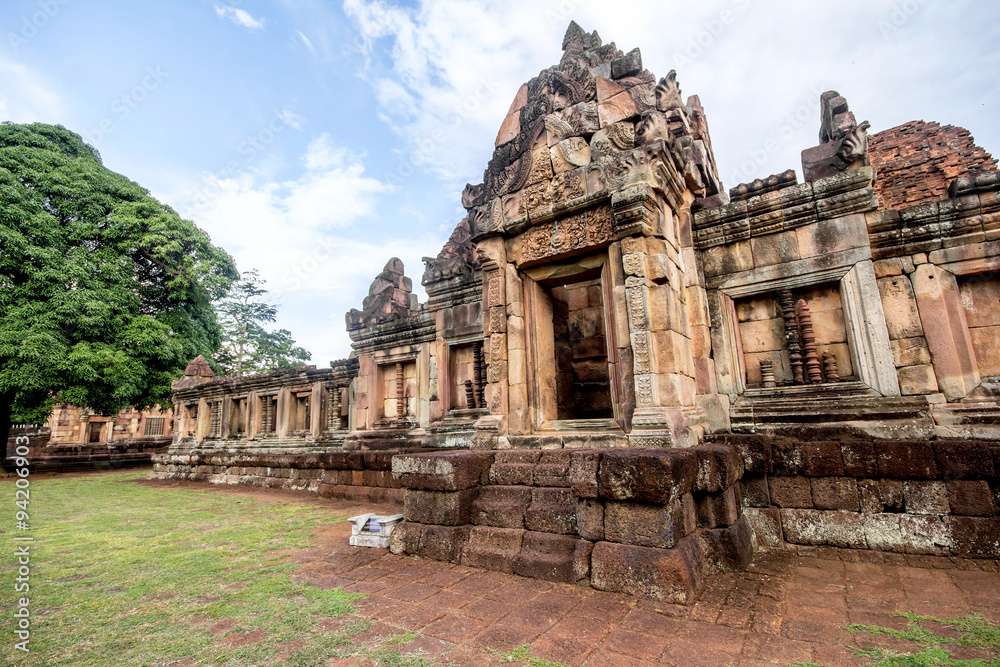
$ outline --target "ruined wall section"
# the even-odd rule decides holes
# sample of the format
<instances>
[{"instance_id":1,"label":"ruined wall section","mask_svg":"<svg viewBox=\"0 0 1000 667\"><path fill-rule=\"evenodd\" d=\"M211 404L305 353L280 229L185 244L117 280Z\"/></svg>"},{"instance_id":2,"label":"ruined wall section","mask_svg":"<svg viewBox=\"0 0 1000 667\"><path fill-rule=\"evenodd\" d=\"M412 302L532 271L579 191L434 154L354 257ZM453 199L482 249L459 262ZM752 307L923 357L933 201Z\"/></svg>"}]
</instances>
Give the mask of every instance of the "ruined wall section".
<instances>
[{"instance_id":1,"label":"ruined wall section","mask_svg":"<svg viewBox=\"0 0 1000 667\"><path fill-rule=\"evenodd\" d=\"M950 125L943 126L936 122L912 121L870 136L869 143L872 163L877 173L875 189L884 208L898 209L947 198L950 183L960 176L980 172L997 170L997 160L976 144L968 130Z\"/></svg>"},{"instance_id":2,"label":"ruined wall section","mask_svg":"<svg viewBox=\"0 0 1000 667\"><path fill-rule=\"evenodd\" d=\"M1000 517L997 510L1000 499L1000 479L995 472L1000 461L1000 447L997 443L971 440L890 440L804 441L782 437L714 435L712 441L735 447L741 454L745 473L741 481L742 504L761 546L779 547L788 544L882 551L904 554L986 558L1000 557Z\"/></svg>"}]
</instances>

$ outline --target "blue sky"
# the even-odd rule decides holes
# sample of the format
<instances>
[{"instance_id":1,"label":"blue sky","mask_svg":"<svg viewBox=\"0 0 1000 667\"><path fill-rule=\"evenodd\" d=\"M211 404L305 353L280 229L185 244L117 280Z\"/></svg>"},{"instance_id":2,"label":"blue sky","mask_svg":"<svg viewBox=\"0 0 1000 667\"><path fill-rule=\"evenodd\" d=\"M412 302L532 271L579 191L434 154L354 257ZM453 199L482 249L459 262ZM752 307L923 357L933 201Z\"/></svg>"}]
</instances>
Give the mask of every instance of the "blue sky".
<instances>
[{"instance_id":1,"label":"blue sky","mask_svg":"<svg viewBox=\"0 0 1000 667\"><path fill-rule=\"evenodd\" d=\"M626 51L640 46L645 66L659 77L675 68L684 93L701 95L725 187L799 166L799 151L817 143L819 93L834 88L847 97L859 120L870 120L873 133L915 119L966 126L985 149L999 154L1000 5L938 0L845 0L837 4L755 0L604 2L581 0L434 1L322 0L6 0L0 7L0 120L59 123L80 134L100 151L107 166L130 177L204 229L246 269L257 268L281 303L278 324L290 330L320 366L350 353L343 313L360 304L372 279L391 256L400 256L416 286L424 269L420 257L435 255L463 213L459 195L465 182L480 182L502 119L519 85L559 60L562 36L571 18Z\"/></svg>"}]
</instances>

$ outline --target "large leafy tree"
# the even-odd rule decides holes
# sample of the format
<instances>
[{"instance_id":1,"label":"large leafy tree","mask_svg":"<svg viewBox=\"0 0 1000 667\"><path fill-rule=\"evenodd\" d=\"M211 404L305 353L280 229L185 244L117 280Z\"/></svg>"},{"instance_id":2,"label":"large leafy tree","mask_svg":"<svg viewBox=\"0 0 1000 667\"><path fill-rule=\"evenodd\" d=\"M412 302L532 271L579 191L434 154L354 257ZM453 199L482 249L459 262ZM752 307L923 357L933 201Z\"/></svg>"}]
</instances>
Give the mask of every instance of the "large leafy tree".
<instances>
[{"instance_id":1,"label":"large leafy tree","mask_svg":"<svg viewBox=\"0 0 1000 667\"><path fill-rule=\"evenodd\" d=\"M216 359L226 374L237 376L294 367L311 358L311 354L303 348L296 346L290 332L284 329L268 331L264 324L274 322L277 314L277 307L267 300L266 281L261 278L255 269L243 273L241 279L233 284L226 296L216 303L216 308L223 332L223 345Z\"/></svg>"},{"instance_id":2,"label":"large leafy tree","mask_svg":"<svg viewBox=\"0 0 1000 667\"><path fill-rule=\"evenodd\" d=\"M98 153L77 135L60 126L0 124L0 406L0 433L5 436L13 419L38 422L46 418L55 399L110 414L128 405L145 406L169 398L171 381L179 376L187 361L199 354L211 355L220 346L220 332L212 304L238 276L233 261L225 251L213 245L206 234L132 181L104 167Z\"/></svg>"}]
</instances>

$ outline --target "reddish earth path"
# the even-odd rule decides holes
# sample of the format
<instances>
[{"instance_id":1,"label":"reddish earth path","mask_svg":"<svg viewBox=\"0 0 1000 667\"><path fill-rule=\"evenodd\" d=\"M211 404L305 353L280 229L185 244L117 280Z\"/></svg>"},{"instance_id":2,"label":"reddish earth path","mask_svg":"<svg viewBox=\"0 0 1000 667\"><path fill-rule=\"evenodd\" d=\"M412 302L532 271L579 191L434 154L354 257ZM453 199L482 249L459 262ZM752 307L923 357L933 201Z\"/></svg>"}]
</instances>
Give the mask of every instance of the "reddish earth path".
<instances>
[{"instance_id":1,"label":"reddish earth path","mask_svg":"<svg viewBox=\"0 0 1000 667\"><path fill-rule=\"evenodd\" d=\"M780 665L814 662L829 666L862 664L848 648L855 644L914 650L912 645L891 639L852 635L843 628L852 622L902 628L906 622L892 612L907 611L941 618L977 612L1000 623L1000 568L996 561L979 561L817 548L759 552L748 571L712 577L698 604L686 607L597 591L581 585L556 584L450 564L391 555L385 550L348 547L349 524L342 521L318 532L315 547L288 555L300 567L297 576L318 586L364 593L369 597L355 602L356 614L330 623L331 630L361 620L373 623L356 641L377 646L382 640L412 630L418 637L400 650L406 654L423 655L443 665L484 666L501 664L503 654L528 643L533 656L569 665L595 667L666 665L697 667ZM323 499L306 493L183 482L146 482L161 488L199 488L267 501L320 504L342 514L401 512L398 506ZM330 667L368 667L374 663L361 657L333 661ZM988 657L985 653L972 649L954 650L954 657Z\"/></svg>"}]
</instances>

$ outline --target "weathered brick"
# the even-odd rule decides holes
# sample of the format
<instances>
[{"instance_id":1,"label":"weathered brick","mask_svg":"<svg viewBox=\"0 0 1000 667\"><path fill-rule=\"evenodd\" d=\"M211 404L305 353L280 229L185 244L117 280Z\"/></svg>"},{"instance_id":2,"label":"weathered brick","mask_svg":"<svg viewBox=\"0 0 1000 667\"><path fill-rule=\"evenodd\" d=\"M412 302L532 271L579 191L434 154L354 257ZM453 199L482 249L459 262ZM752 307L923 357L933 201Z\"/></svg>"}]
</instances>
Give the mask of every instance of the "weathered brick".
<instances>
[{"instance_id":1,"label":"weathered brick","mask_svg":"<svg viewBox=\"0 0 1000 667\"><path fill-rule=\"evenodd\" d=\"M591 557L591 582L593 587L599 590L638 595L676 604L691 604L697 599L704 585L704 558L701 545L692 535L674 549L662 549L604 542L595 544Z\"/></svg>"},{"instance_id":2,"label":"weathered brick","mask_svg":"<svg viewBox=\"0 0 1000 667\"><path fill-rule=\"evenodd\" d=\"M845 548L867 548L862 522L862 515L855 512L813 510L809 509L781 509L780 516L785 540L794 544L813 545L826 545Z\"/></svg>"},{"instance_id":3,"label":"weathered brick","mask_svg":"<svg viewBox=\"0 0 1000 667\"><path fill-rule=\"evenodd\" d=\"M413 521L419 523L453 526L469 523L470 511L474 499L477 493L477 489L466 489L456 492L430 491L415 489L407 489L404 496L404 515L408 521Z\"/></svg>"},{"instance_id":4,"label":"weathered brick","mask_svg":"<svg viewBox=\"0 0 1000 667\"><path fill-rule=\"evenodd\" d=\"M605 503L604 520L605 539L610 542L660 548L673 548L683 535L684 527L684 516L680 501L671 506L649 505L638 503L609 501Z\"/></svg>"},{"instance_id":5,"label":"weathered brick","mask_svg":"<svg viewBox=\"0 0 1000 667\"><path fill-rule=\"evenodd\" d=\"M875 443L876 456L880 477L907 480L929 480L938 478L933 448L928 442L914 441L880 441Z\"/></svg>"},{"instance_id":6,"label":"weathered brick","mask_svg":"<svg viewBox=\"0 0 1000 667\"><path fill-rule=\"evenodd\" d=\"M721 444L709 444L693 448L698 460L698 470L693 491L699 492L708 492L715 493L731 486L743 476L743 461L737 454L734 447Z\"/></svg>"},{"instance_id":7,"label":"weathered brick","mask_svg":"<svg viewBox=\"0 0 1000 667\"><path fill-rule=\"evenodd\" d=\"M482 488L479 494L473 502L470 513L470 522L474 524L505 528L524 528L524 515L528 505L531 501L532 489L528 487L518 486L488 486Z\"/></svg>"},{"instance_id":8,"label":"weathered brick","mask_svg":"<svg viewBox=\"0 0 1000 667\"><path fill-rule=\"evenodd\" d=\"M532 500L525 512L525 526L528 530L535 531L562 534L577 534L576 514L577 506L576 499L569 488L551 488L539 487L532 490Z\"/></svg>"},{"instance_id":9,"label":"weathered brick","mask_svg":"<svg viewBox=\"0 0 1000 667\"><path fill-rule=\"evenodd\" d=\"M835 442L806 442L801 444L803 474L812 477L838 477L844 475L844 469L840 444Z\"/></svg>"},{"instance_id":10,"label":"weathered brick","mask_svg":"<svg viewBox=\"0 0 1000 667\"><path fill-rule=\"evenodd\" d=\"M878 476L878 470L874 443L865 441L848 441L840 444L845 476L859 478L872 478Z\"/></svg>"},{"instance_id":11,"label":"weathered brick","mask_svg":"<svg viewBox=\"0 0 1000 667\"><path fill-rule=\"evenodd\" d=\"M808 477L769 477L768 481L771 500L775 506L786 508L813 508L811 487Z\"/></svg>"},{"instance_id":12,"label":"weathered brick","mask_svg":"<svg viewBox=\"0 0 1000 667\"><path fill-rule=\"evenodd\" d=\"M801 442L786 440L774 440L771 446L771 456L773 473L778 476L796 476L805 474L804 469L804 456Z\"/></svg>"},{"instance_id":13,"label":"weathered brick","mask_svg":"<svg viewBox=\"0 0 1000 667\"><path fill-rule=\"evenodd\" d=\"M952 481L947 483L948 502L951 514L967 516L995 516L997 512L997 506L992 492L987 482L983 480L972 480L968 481Z\"/></svg>"},{"instance_id":14,"label":"weathered brick","mask_svg":"<svg viewBox=\"0 0 1000 667\"><path fill-rule=\"evenodd\" d=\"M567 583L574 583L587 577L589 572L592 543L574 536L525 531L520 550L513 562L513 572L522 576L551 581Z\"/></svg>"},{"instance_id":15,"label":"weathered brick","mask_svg":"<svg viewBox=\"0 0 1000 667\"><path fill-rule=\"evenodd\" d=\"M584 539L592 541L601 541L605 540L604 529L604 503L598 499L582 498L577 500L576 521L578 534Z\"/></svg>"},{"instance_id":16,"label":"weathered brick","mask_svg":"<svg viewBox=\"0 0 1000 667\"><path fill-rule=\"evenodd\" d=\"M986 443L975 441L935 441L933 445L937 470L941 478L948 480L986 480L994 477L995 473L992 456Z\"/></svg>"},{"instance_id":17,"label":"weathered brick","mask_svg":"<svg viewBox=\"0 0 1000 667\"><path fill-rule=\"evenodd\" d=\"M730 487L721 493L707 494L698 494L694 495L697 511L697 526L711 529L725 527L733 525L741 513L741 505L735 492L735 487Z\"/></svg>"},{"instance_id":18,"label":"weathered brick","mask_svg":"<svg viewBox=\"0 0 1000 667\"><path fill-rule=\"evenodd\" d=\"M599 474L599 496L610 500L633 501L656 504L666 504L692 490L697 470L697 459L693 452L682 449L661 450L615 450L605 452L601 459Z\"/></svg>"},{"instance_id":19,"label":"weathered brick","mask_svg":"<svg viewBox=\"0 0 1000 667\"><path fill-rule=\"evenodd\" d=\"M848 477L821 477L810 479L813 503L816 509L829 510L838 510L859 511L859 498L856 480Z\"/></svg>"},{"instance_id":20,"label":"weathered brick","mask_svg":"<svg viewBox=\"0 0 1000 667\"><path fill-rule=\"evenodd\" d=\"M393 476L406 488L442 491L457 491L478 485L484 472L492 464L493 456L492 452L470 451L456 451L419 454L398 455L392 459Z\"/></svg>"},{"instance_id":21,"label":"weathered brick","mask_svg":"<svg viewBox=\"0 0 1000 667\"><path fill-rule=\"evenodd\" d=\"M580 498L595 498L599 497L598 481L601 453L597 451L573 451L571 457L569 472L571 487L575 495Z\"/></svg>"},{"instance_id":22,"label":"weathered brick","mask_svg":"<svg viewBox=\"0 0 1000 667\"><path fill-rule=\"evenodd\" d=\"M949 513L948 496L945 483L936 481L904 481L903 488L905 506L907 514L936 515L944 515Z\"/></svg>"},{"instance_id":23,"label":"weathered brick","mask_svg":"<svg viewBox=\"0 0 1000 667\"><path fill-rule=\"evenodd\" d=\"M765 477L745 477L741 482L742 499L744 507L768 507L771 503L767 480Z\"/></svg>"},{"instance_id":24,"label":"weathered brick","mask_svg":"<svg viewBox=\"0 0 1000 667\"><path fill-rule=\"evenodd\" d=\"M952 550L956 555L993 558L1000 558L1000 518L967 517L963 516L950 516L944 518L944 522L948 529L953 541Z\"/></svg>"}]
</instances>

